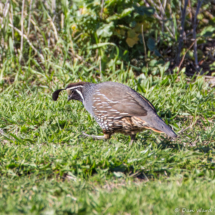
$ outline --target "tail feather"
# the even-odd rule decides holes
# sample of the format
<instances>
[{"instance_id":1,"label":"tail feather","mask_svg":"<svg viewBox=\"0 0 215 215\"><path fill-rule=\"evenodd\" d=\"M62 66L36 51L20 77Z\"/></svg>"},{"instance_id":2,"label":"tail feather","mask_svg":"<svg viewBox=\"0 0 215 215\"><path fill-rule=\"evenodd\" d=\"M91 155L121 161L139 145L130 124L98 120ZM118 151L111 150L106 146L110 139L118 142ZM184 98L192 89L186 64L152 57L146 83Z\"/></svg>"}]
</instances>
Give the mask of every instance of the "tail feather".
<instances>
[{"instance_id":1,"label":"tail feather","mask_svg":"<svg viewBox=\"0 0 215 215\"><path fill-rule=\"evenodd\" d=\"M177 136L173 130L158 116L154 118L156 119L154 121L153 119L154 128L163 132L167 134L169 137L176 138Z\"/></svg>"},{"instance_id":2,"label":"tail feather","mask_svg":"<svg viewBox=\"0 0 215 215\"><path fill-rule=\"evenodd\" d=\"M146 118L142 119L147 122L149 129L150 129L156 132L162 133L166 133L169 137L176 138L177 136L175 132L167 125L166 124L159 116L156 115L152 117L147 117L147 120Z\"/></svg>"}]
</instances>

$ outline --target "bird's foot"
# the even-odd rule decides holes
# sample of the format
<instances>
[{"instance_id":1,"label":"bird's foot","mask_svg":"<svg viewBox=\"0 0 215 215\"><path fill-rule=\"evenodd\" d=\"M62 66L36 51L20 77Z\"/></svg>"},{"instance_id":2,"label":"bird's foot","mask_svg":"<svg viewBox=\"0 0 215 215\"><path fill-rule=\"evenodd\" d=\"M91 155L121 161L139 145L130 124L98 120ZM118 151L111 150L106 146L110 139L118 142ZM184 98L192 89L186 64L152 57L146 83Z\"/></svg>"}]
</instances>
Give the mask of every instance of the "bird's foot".
<instances>
[{"instance_id":1,"label":"bird's foot","mask_svg":"<svg viewBox=\"0 0 215 215\"><path fill-rule=\"evenodd\" d=\"M131 139L130 144L129 142L129 146L130 148L135 140L135 136L137 135L130 135Z\"/></svg>"},{"instance_id":2,"label":"bird's foot","mask_svg":"<svg viewBox=\"0 0 215 215\"><path fill-rule=\"evenodd\" d=\"M104 136L99 136L93 135L89 135L84 132L82 132L82 134L88 137L90 137L94 139L108 139Z\"/></svg>"}]
</instances>

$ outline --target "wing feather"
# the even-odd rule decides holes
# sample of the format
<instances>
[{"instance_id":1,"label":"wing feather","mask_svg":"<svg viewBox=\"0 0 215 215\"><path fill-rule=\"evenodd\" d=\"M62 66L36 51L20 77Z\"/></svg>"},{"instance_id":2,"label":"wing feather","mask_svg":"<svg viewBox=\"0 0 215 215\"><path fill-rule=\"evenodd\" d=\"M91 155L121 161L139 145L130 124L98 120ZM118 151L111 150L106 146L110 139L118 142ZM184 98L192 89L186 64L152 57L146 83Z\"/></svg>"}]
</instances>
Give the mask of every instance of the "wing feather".
<instances>
[{"instance_id":1,"label":"wing feather","mask_svg":"<svg viewBox=\"0 0 215 215\"><path fill-rule=\"evenodd\" d=\"M154 112L156 110L155 109L151 103L146 99L142 96L129 88L124 88L127 90L118 89L121 88L117 86L113 87L115 88L107 86L104 88L98 88L95 92L93 96L93 101L94 112L97 113L103 111L107 111L106 116L110 116L109 115L117 117L122 116L122 117L129 116L147 116L147 112L150 110Z\"/></svg>"}]
</instances>

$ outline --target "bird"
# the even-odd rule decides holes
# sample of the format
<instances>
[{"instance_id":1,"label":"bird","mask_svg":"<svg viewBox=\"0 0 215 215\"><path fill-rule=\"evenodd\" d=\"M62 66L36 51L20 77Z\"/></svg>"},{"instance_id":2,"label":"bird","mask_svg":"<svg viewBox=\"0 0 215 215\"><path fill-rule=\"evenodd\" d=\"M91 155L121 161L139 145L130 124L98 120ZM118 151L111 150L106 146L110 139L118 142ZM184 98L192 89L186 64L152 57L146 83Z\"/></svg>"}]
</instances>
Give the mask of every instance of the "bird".
<instances>
[{"instance_id":1,"label":"bird","mask_svg":"<svg viewBox=\"0 0 215 215\"><path fill-rule=\"evenodd\" d=\"M60 92L66 89L68 96L68 101L73 100L77 100L82 102L86 110L93 116L95 120L103 130L103 136L89 135L84 132L82 132L85 136L90 137L94 139L102 139L106 140L111 138L114 133L121 133L126 135L130 135L131 139L129 146L133 146L132 145L135 139L137 133L147 129L160 133L164 133L171 138L176 138L177 136L175 132L158 116L155 107L143 96L131 88L123 84L115 82L103 82L98 84L87 82L79 82L75 83L70 83L67 87L63 89L59 89L53 92L52 97L53 101L57 101Z\"/></svg>"}]
</instances>

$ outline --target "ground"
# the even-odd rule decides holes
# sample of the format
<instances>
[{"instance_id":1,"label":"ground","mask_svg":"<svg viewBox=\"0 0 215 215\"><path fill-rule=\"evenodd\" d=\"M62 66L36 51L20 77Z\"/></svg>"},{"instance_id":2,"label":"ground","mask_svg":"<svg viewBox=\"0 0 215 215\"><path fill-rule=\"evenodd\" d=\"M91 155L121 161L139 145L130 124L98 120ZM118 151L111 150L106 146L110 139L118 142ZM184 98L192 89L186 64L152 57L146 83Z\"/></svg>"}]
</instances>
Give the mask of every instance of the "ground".
<instances>
[{"instance_id":1,"label":"ground","mask_svg":"<svg viewBox=\"0 0 215 215\"><path fill-rule=\"evenodd\" d=\"M79 101L72 101L68 102L66 93L61 93L60 98L55 103L51 98L52 92L58 88L63 87L63 81L58 80L57 85L50 82L45 86L32 85L28 87L22 82L18 85L9 86L1 92L0 103L0 126L1 130L0 139L0 171L1 175L0 200L0 214L133 214L161 214L204 213L203 210L211 210L215 212L214 204L215 192L215 176L214 172L215 162L214 156L215 132L214 118L215 106L214 88L210 87L201 76L192 81L182 74L165 75L161 77L146 77L135 82L133 75L126 74L128 79L123 78L125 71L116 76L112 76L111 80L126 84L139 92L152 102L160 116L172 127L179 137L175 141L168 140L166 136L146 130L137 135L137 141L129 148L129 137L121 134L113 135L109 141L95 140L82 136L82 131L92 134L102 134L102 130ZM111 79L104 76L102 82ZM92 81L92 77L90 77L84 81Z\"/></svg>"}]
</instances>

